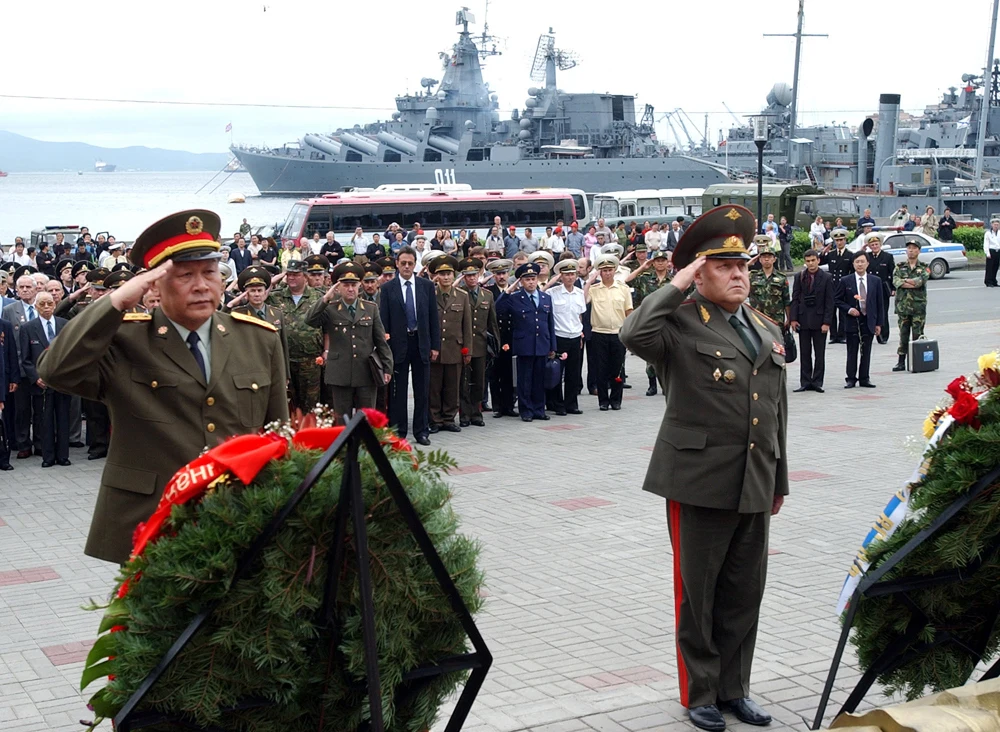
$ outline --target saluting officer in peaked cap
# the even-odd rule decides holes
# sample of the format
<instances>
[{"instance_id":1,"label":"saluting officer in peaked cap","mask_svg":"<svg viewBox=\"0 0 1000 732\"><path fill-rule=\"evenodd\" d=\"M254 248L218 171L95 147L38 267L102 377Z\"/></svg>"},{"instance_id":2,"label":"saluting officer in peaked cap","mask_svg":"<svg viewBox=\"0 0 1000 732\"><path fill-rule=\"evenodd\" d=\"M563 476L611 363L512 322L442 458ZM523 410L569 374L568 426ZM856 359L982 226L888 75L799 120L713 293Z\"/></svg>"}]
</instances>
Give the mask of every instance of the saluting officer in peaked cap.
<instances>
[{"instance_id":1,"label":"saluting officer in peaked cap","mask_svg":"<svg viewBox=\"0 0 1000 732\"><path fill-rule=\"evenodd\" d=\"M364 270L363 281L377 281L382 276L382 268L375 263L369 262L364 265Z\"/></svg>"},{"instance_id":2,"label":"saluting officer in peaked cap","mask_svg":"<svg viewBox=\"0 0 1000 732\"><path fill-rule=\"evenodd\" d=\"M541 269L536 262L527 262L518 267L515 273L515 278L520 279L526 277L533 276L537 277L540 273Z\"/></svg>"},{"instance_id":3,"label":"saluting officer in peaked cap","mask_svg":"<svg viewBox=\"0 0 1000 732\"><path fill-rule=\"evenodd\" d=\"M329 259L323 255L319 254L314 254L306 257L302 260L308 273L325 273L330 271L331 267Z\"/></svg>"},{"instance_id":4,"label":"saluting officer in peaked cap","mask_svg":"<svg viewBox=\"0 0 1000 732\"><path fill-rule=\"evenodd\" d=\"M238 277L237 282L238 286L241 291L245 291L248 287L256 285L263 286L265 289L271 286L271 274L260 265L252 265L243 270Z\"/></svg>"},{"instance_id":5,"label":"saluting officer in peaked cap","mask_svg":"<svg viewBox=\"0 0 1000 732\"><path fill-rule=\"evenodd\" d=\"M351 261L347 261L337 265L333 270L331 277L333 283L336 284L340 282L360 282L364 276L364 268L360 265Z\"/></svg>"},{"instance_id":6,"label":"saluting officer in peaked cap","mask_svg":"<svg viewBox=\"0 0 1000 732\"><path fill-rule=\"evenodd\" d=\"M104 287L110 290L120 287L135 276L131 270L127 269L119 269L106 275L103 282Z\"/></svg>"},{"instance_id":7,"label":"saluting officer in peaked cap","mask_svg":"<svg viewBox=\"0 0 1000 732\"><path fill-rule=\"evenodd\" d=\"M564 259L566 260L561 260L555 264L553 270L555 274L560 275L567 273L576 273L578 270L578 263L576 259Z\"/></svg>"},{"instance_id":8,"label":"saluting officer in peaked cap","mask_svg":"<svg viewBox=\"0 0 1000 732\"><path fill-rule=\"evenodd\" d=\"M626 318L619 335L629 350L652 364L664 380L665 411L643 488L667 499L667 515L674 564L678 659L681 700L696 727L722 731L727 724L719 705L745 723L767 725L772 718L748 697L760 607L765 585L769 523L788 493L785 428L787 408L783 337L780 327L744 303L749 291L746 244L754 239L754 214L742 206L726 205L711 209L695 220L682 236L673 255L678 270L672 281L645 297L641 306ZM684 293L694 283L698 289L688 301Z\"/></svg>"},{"instance_id":9,"label":"saluting officer in peaked cap","mask_svg":"<svg viewBox=\"0 0 1000 732\"><path fill-rule=\"evenodd\" d=\"M483 269L484 263L476 258L466 257L457 262L457 270L462 276L481 273Z\"/></svg>"},{"instance_id":10,"label":"saluting officer in peaked cap","mask_svg":"<svg viewBox=\"0 0 1000 732\"><path fill-rule=\"evenodd\" d=\"M88 271L86 277L87 281L91 286L91 290L101 290L106 289L105 282L106 278L111 274L107 268L99 267L98 268Z\"/></svg>"},{"instance_id":11,"label":"saluting officer in peaked cap","mask_svg":"<svg viewBox=\"0 0 1000 732\"><path fill-rule=\"evenodd\" d=\"M163 218L151 225L138 236L129 254L131 263L150 270L165 261L197 261L221 258L219 236L221 225L219 215L207 210L196 209L179 212Z\"/></svg>"},{"instance_id":12,"label":"saluting officer in peaked cap","mask_svg":"<svg viewBox=\"0 0 1000 732\"><path fill-rule=\"evenodd\" d=\"M91 268L90 263L86 261L78 261L73 264L72 269L72 273L74 278L75 278L82 273L88 272Z\"/></svg>"},{"instance_id":13,"label":"saluting officer in peaked cap","mask_svg":"<svg viewBox=\"0 0 1000 732\"><path fill-rule=\"evenodd\" d=\"M453 256L445 254L441 254L434 258L432 260L428 266L431 275L435 275L442 272L456 272L458 265L458 260Z\"/></svg>"}]
</instances>

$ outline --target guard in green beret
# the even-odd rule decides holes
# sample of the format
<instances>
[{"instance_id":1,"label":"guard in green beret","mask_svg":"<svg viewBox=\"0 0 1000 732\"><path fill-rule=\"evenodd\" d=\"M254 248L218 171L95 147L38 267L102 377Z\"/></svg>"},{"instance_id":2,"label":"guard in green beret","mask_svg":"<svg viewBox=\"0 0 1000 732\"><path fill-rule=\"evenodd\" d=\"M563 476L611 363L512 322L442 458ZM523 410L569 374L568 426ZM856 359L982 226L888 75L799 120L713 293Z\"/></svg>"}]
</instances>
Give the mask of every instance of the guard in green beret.
<instances>
[{"instance_id":1,"label":"guard in green beret","mask_svg":"<svg viewBox=\"0 0 1000 732\"><path fill-rule=\"evenodd\" d=\"M98 298L65 326L38 361L39 376L53 389L106 404L113 428L86 550L88 555L119 564L129 559L135 525L147 519L158 504L166 483L180 467L233 435L260 431L268 422L287 420L284 359L275 326L244 315L217 312L224 288L218 271L220 217L204 209L176 213L151 225L137 239L130 255L132 263L148 269ZM154 284L161 296L160 306L151 313L128 313Z\"/></svg>"},{"instance_id":2,"label":"guard in green beret","mask_svg":"<svg viewBox=\"0 0 1000 732\"><path fill-rule=\"evenodd\" d=\"M243 270L237 278L237 284L241 292L230 304L231 312L238 313L257 318L273 325L279 333L286 366L286 374L289 370L288 349L287 335L281 311L266 302L268 291L271 285L272 276L262 265L251 265Z\"/></svg>"},{"instance_id":3,"label":"guard in green beret","mask_svg":"<svg viewBox=\"0 0 1000 732\"><path fill-rule=\"evenodd\" d=\"M322 367L317 361L321 356L323 349L323 331L306 324L306 316L314 303L322 297L322 293L308 286L306 276L307 265L301 260L289 260L285 272L272 279L273 286L266 302L281 312L283 325L287 339L289 367L288 371L290 408L304 414L309 412L320 402L322 373Z\"/></svg>"},{"instance_id":4,"label":"guard in green beret","mask_svg":"<svg viewBox=\"0 0 1000 732\"><path fill-rule=\"evenodd\" d=\"M487 383L487 351L488 333L493 336L497 349L500 343L499 329L493 293L481 286L480 280L484 265L481 260L468 257L458 261L458 273L461 277L458 287L468 295L471 312L472 341L469 347L471 360L463 366L460 389L460 426L485 426L482 411L483 399Z\"/></svg>"},{"instance_id":5,"label":"guard in green beret","mask_svg":"<svg viewBox=\"0 0 1000 732\"><path fill-rule=\"evenodd\" d=\"M783 329L788 326L791 301L787 277L775 269L777 253L769 237L764 236L768 241L759 245L757 255L761 268L750 272L750 305L765 315Z\"/></svg>"},{"instance_id":6,"label":"guard in green beret","mask_svg":"<svg viewBox=\"0 0 1000 732\"><path fill-rule=\"evenodd\" d=\"M338 416L345 421L351 417L356 409L376 407L377 386L387 384L392 375L393 361L378 308L375 304L359 297L364 268L352 262L345 262L335 266L331 278L334 284L312 304L306 318L307 324L320 329L329 339L329 350L325 364L325 382L330 385L333 407Z\"/></svg>"},{"instance_id":7,"label":"guard in green beret","mask_svg":"<svg viewBox=\"0 0 1000 732\"><path fill-rule=\"evenodd\" d=\"M469 294L454 286L458 260L451 255L440 255L432 260L428 266L430 275L436 286L436 301L440 325L441 347L437 359L432 359L430 366L430 385L429 396L430 418L430 433L436 433L442 430L453 432L461 431L460 425L455 423L455 417L459 414L461 377L462 367L471 363L473 342L472 315Z\"/></svg>"},{"instance_id":8,"label":"guard in green beret","mask_svg":"<svg viewBox=\"0 0 1000 732\"><path fill-rule=\"evenodd\" d=\"M311 287L315 288L323 292L330 286L330 276L331 264L326 256L319 254L314 254L306 257L302 260L306 270L307 284Z\"/></svg>"},{"instance_id":9,"label":"guard in green beret","mask_svg":"<svg viewBox=\"0 0 1000 732\"><path fill-rule=\"evenodd\" d=\"M672 275L670 268L670 251L657 249L644 261L642 265L627 276L624 282L633 286L633 304L637 309L644 299L670 282ZM646 374L648 381L646 396L656 396L658 379L653 363L646 362Z\"/></svg>"},{"instance_id":10,"label":"guard in green beret","mask_svg":"<svg viewBox=\"0 0 1000 732\"><path fill-rule=\"evenodd\" d=\"M740 721L757 725L769 724L771 717L748 697L761 600L765 585L770 517L779 512L788 489L785 436L787 411L783 340L780 328L745 303L749 290L747 242L754 236L754 215L743 206L725 205L707 211L689 226L674 251L673 260L678 270L671 282L652 294L625 320L620 337L629 349L655 366L664 379L665 412L643 488L667 499L668 525L673 551L680 695L694 725L706 730L724 730L723 711L731 711ZM684 292L693 282L698 291L687 301Z\"/></svg>"},{"instance_id":11,"label":"guard in green beret","mask_svg":"<svg viewBox=\"0 0 1000 732\"><path fill-rule=\"evenodd\" d=\"M921 239L913 235L905 240L907 261L894 268L893 283L895 290L895 312L898 316L899 344L897 351L898 361L892 370L898 372L906 370L906 366L910 340L923 338L926 321L927 293L926 285L930 277L929 267L919 261Z\"/></svg>"}]
</instances>

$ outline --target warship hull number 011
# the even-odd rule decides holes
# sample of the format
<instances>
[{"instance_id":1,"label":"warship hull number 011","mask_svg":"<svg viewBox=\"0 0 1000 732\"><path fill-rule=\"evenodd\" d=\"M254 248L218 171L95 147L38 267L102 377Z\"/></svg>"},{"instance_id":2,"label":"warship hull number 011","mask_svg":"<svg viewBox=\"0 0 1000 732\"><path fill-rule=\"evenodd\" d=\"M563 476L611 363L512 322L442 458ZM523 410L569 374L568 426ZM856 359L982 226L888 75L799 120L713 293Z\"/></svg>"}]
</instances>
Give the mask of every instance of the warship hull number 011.
<instances>
[{"instance_id":1,"label":"warship hull number 011","mask_svg":"<svg viewBox=\"0 0 1000 732\"><path fill-rule=\"evenodd\" d=\"M530 87L523 111L513 110L510 119L501 121L497 97L483 80L480 59L498 52L485 48L492 39L486 32L474 40L468 29L474 18L464 9L457 12L456 23L462 27L451 54L441 54L444 65L443 79L422 78L424 91L397 97L393 119L326 134L308 133L298 142L271 149L232 146L231 150L252 177L261 194L283 196L331 192L348 188L398 184L468 184L473 188L570 187L592 192L615 189L704 187L727 179L719 166L681 156L670 156L656 140L652 105L646 105L641 120L636 121L634 96L611 94L566 94L556 88L556 70L576 65L571 53L556 49L552 33L541 35L530 78L544 87Z\"/></svg>"}]
</instances>

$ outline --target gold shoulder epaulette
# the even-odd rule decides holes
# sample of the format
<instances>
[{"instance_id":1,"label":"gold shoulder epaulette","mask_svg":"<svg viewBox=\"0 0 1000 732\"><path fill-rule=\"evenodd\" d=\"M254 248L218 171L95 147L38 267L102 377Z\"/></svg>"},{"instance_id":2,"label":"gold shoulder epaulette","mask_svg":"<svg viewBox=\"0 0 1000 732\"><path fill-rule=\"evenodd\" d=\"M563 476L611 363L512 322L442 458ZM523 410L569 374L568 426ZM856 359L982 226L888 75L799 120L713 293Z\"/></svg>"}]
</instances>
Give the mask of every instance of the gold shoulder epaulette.
<instances>
[{"instance_id":1,"label":"gold shoulder epaulette","mask_svg":"<svg viewBox=\"0 0 1000 732\"><path fill-rule=\"evenodd\" d=\"M229 314L234 319L245 322L250 323L269 330L276 333L278 329L272 324L252 316L234 311Z\"/></svg>"},{"instance_id":2,"label":"gold shoulder epaulette","mask_svg":"<svg viewBox=\"0 0 1000 732\"><path fill-rule=\"evenodd\" d=\"M749 305L747 305L747 308L756 314L778 327L782 327L774 320L762 312L756 309Z\"/></svg>"},{"instance_id":3,"label":"gold shoulder epaulette","mask_svg":"<svg viewBox=\"0 0 1000 732\"><path fill-rule=\"evenodd\" d=\"M149 321L152 319L152 315L148 313L125 313L123 318L123 322L136 322Z\"/></svg>"}]
</instances>

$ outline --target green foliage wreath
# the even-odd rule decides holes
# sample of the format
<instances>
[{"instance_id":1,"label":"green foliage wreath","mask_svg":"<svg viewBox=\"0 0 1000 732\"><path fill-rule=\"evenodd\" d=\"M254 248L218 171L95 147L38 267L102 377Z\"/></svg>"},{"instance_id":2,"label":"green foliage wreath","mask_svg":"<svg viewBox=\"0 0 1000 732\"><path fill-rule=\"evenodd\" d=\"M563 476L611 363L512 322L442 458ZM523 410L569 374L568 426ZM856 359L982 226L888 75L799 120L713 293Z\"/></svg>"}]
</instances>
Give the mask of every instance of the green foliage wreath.
<instances>
[{"instance_id":1,"label":"green foliage wreath","mask_svg":"<svg viewBox=\"0 0 1000 732\"><path fill-rule=\"evenodd\" d=\"M99 721L116 714L185 627L208 602L221 600L216 612L145 698L142 709L182 714L199 726L225 730L355 730L369 717L352 531L347 548L347 569L342 573L337 609L342 634L338 648L313 625L322 601L343 465L336 460L287 521L249 578L232 584L237 561L305 477L321 453L292 447L284 458L271 461L247 487L234 478L212 487L199 501L173 507L164 533L122 569L128 592L105 607L102 634L85 666L83 685L111 674L114 678L90 700ZM360 459L369 540L384 718L388 730L420 732L431 727L441 703L465 677L461 672L440 676L414 694L400 683L405 671L467 650L465 633L405 524L370 456L362 449ZM480 608L483 575L476 565L479 546L456 532L458 522L442 472L454 463L444 453L414 453L399 449L388 451L395 470L468 608L474 613ZM253 698L269 704L237 711L231 709ZM164 724L146 729L171 730L180 728Z\"/></svg>"}]
</instances>

